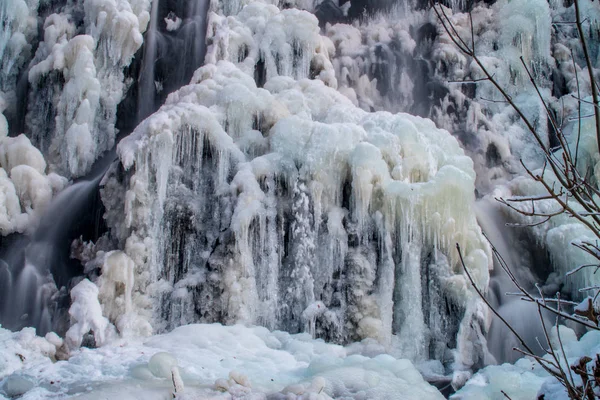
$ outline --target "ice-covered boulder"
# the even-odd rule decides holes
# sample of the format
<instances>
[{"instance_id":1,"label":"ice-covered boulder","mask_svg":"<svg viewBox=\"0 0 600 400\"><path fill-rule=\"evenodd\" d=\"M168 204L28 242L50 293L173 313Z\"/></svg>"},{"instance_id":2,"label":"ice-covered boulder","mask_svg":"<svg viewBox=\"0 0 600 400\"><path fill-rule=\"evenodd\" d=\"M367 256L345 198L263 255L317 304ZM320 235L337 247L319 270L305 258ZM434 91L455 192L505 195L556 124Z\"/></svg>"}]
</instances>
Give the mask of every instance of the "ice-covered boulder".
<instances>
[{"instance_id":1,"label":"ice-covered boulder","mask_svg":"<svg viewBox=\"0 0 600 400\"><path fill-rule=\"evenodd\" d=\"M92 332L96 346L101 346L111 339L114 335L114 328L109 321L102 313L102 308L98 300L98 287L87 279L84 279L71 289L71 293L72 303L69 312L72 322L70 327L65 336L67 345L69 349L74 350L80 347L85 335Z\"/></svg>"}]
</instances>

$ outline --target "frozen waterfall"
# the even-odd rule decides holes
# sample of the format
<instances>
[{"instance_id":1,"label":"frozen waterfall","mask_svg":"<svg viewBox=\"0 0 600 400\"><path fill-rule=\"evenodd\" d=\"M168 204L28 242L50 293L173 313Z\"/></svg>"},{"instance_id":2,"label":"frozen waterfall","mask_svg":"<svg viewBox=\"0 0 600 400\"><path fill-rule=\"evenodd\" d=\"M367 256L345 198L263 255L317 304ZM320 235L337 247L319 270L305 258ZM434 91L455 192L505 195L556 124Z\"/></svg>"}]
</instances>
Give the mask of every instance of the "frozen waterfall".
<instances>
[{"instance_id":1,"label":"frozen waterfall","mask_svg":"<svg viewBox=\"0 0 600 400\"><path fill-rule=\"evenodd\" d=\"M52 386L72 366L61 358L100 366L89 347L123 359L124 370L104 369L91 384L100 395L117 396L110 384L116 375L127 377L114 386L132 394L138 378L149 395L168 389L152 376L174 380L207 396L223 392L234 398L366 398L396 398L395 385L433 399L442 395L422 379L454 391L487 364L516 360L509 339L465 275L466 266L478 288L534 343L541 334L524 322L531 312L503 296L513 288L495 263L488 238L509 263L525 286L580 301L579 287L598 285L598 277L590 272L565 280L565 272L589 261L569 244L592 236L587 228L563 215L543 224L504 208L493 198L540 195L544 190L525 173L521 160L532 170L543 167L543 155L512 108L500 96L475 63L457 49L426 0L5 0L0 6L0 341L19 349L26 361L7 357L6 367L0 362L0 395L38 398L85 394L75 380ZM520 65L527 65L571 141L577 143L580 171L599 181L597 145L591 121L576 122L577 96L591 94L582 54L572 50L578 34L573 27L555 25L574 16L570 2L539 0L454 0L441 2L460 35L474 34L472 46L552 148L558 141L544 106ZM600 68L599 36L600 8L594 0L581 0L595 68ZM18 376L20 368L30 368L29 358L47 366L46 358L57 362L33 389ZM236 370L267 362L270 376ZM231 360L228 345L240 352L238 361ZM532 225L515 230L505 224ZM464 267L458 258L457 243L464 257ZM593 104L580 110L590 116Z\"/></svg>"}]
</instances>

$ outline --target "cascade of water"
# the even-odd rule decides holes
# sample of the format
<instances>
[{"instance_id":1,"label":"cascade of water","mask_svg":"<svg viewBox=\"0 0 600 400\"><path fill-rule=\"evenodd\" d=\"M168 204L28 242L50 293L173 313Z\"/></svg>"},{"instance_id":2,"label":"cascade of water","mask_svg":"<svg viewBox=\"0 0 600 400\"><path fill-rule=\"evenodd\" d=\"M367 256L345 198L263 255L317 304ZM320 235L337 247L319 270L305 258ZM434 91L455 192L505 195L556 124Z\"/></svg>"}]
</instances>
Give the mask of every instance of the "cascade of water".
<instances>
[{"instance_id":1,"label":"cascade of water","mask_svg":"<svg viewBox=\"0 0 600 400\"><path fill-rule=\"evenodd\" d=\"M173 6L169 4L164 4L159 0L152 0L150 24L146 33L141 70L139 78L137 120L141 121L156 110L158 106L167 95L189 81L195 70L203 64L206 49L205 40L207 26L206 19L208 8L208 0L179 1Z\"/></svg>"},{"instance_id":2,"label":"cascade of water","mask_svg":"<svg viewBox=\"0 0 600 400\"><path fill-rule=\"evenodd\" d=\"M152 3L150 23L144 39L144 46L141 73L139 79L138 102L138 122L153 112L155 108L155 67L157 47L157 38L158 34L157 29L158 10L159 0L153 0Z\"/></svg>"},{"instance_id":3,"label":"cascade of water","mask_svg":"<svg viewBox=\"0 0 600 400\"><path fill-rule=\"evenodd\" d=\"M179 65L189 70L184 75L184 79L189 80L196 68L202 65L206 49L205 40L207 25L206 20L206 16L208 4L208 0L195 0L188 3L188 17L181 29L182 33L180 36L182 37L186 47L185 62Z\"/></svg>"},{"instance_id":4,"label":"cascade of water","mask_svg":"<svg viewBox=\"0 0 600 400\"><path fill-rule=\"evenodd\" d=\"M57 328L53 325L53 308L60 299L58 289L68 285L71 278L80 273L73 270L65 253L69 250L71 237L74 231L80 232L85 227L84 218L90 214L89 206L96 195L99 183L114 159L116 153L112 150L99 161L88 177L70 186L57 195L41 219L37 228L31 237L24 237L17 240L8 248L0 265L0 276L4 282L8 282L0 293L0 325L10 329L19 329L26 326L34 326L40 335Z\"/></svg>"},{"instance_id":5,"label":"cascade of water","mask_svg":"<svg viewBox=\"0 0 600 400\"><path fill-rule=\"evenodd\" d=\"M507 217L503 215L498 206L487 198L479 201L476 208L478 222L490 241L496 248L518 280L519 284L528 290L533 289L538 280L534 275L533 270L535 264L533 250L518 238L518 228L507 226ZM535 305L523 301L517 296L509 296L505 294L517 292L517 288L500 266L498 260L494 258L494 270L491 276L489 298L491 303L503 317L525 340L532 349L540 349L535 340L545 337L541 325L530 318L538 313ZM521 345L499 318L495 317L488 333L488 343L489 349L498 362L515 362L522 354L513 351L513 347ZM550 327L553 322L546 321Z\"/></svg>"}]
</instances>

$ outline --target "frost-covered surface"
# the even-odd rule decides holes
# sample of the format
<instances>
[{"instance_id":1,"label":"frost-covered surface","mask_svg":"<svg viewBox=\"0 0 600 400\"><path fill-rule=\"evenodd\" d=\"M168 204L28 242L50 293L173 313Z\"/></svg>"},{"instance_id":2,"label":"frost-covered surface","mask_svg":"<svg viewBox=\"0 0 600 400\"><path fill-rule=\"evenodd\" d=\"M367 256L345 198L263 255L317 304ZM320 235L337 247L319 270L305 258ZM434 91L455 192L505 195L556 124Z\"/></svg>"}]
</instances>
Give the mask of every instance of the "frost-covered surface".
<instances>
[{"instance_id":1,"label":"frost-covered surface","mask_svg":"<svg viewBox=\"0 0 600 400\"><path fill-rule=\"evenodd\" d=\"M457 400L493 400L506 398L501 391L505 392L512 400L523 400L541 397L548 400L569 399L564 387L555 378L549 377L548 373L535 361L529 358L522 358L513 365L507 364L486 367L473 376L461 390L450 398ZM550 341L553 348L557 350L562 367L567 370L568 366L577 364L581 357L587 356L595 359L595 355L600 353L600 334L596 331L590 331L578 340L576 335L570 328L560 325L560 339L555 327L550 333ZM581 378L573 373L575 384L581 386ZM560 342L562 342L568 363L565 361L561 351ZM546 355L547 360L552 360L550 355Z\"/></svg>"},{"instance_id":2,"label":"frost-covered surface","mask_svg":"<svg viewBox=\"0 0 600 400\"><path fill-rule=\"evenodd\" d=\"M68 361L55 361L56 347L62 344L49 334L46 339L37 337L29 330L13 333L0 328L0 394L24 392L23 400L63 398L96 399L116 396L120 398L171 399L174 388L172 377L173 371L179 376L177 398L184 399L332 399L404 399L435 400L444 398L437 390L425 382L410 361L383 355L371 357L354 353L346 348L311 339L308 334L292 335L282 332L270 332L264 328L249 328L238 325L229 327L215 325L190 325L178 328L167 334L152 337L143 342L136 340L119 340L94 350L83 348L73 353Z\"/></svg>"}]
</instances>

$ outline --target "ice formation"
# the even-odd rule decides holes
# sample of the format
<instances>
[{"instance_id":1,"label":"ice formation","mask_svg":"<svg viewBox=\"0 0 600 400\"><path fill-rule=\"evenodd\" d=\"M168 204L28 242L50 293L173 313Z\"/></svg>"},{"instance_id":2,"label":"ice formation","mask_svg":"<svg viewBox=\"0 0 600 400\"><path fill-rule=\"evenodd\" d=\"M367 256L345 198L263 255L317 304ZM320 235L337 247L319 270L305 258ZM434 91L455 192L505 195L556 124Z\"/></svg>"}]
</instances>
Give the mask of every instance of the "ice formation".
<instances>
[{"instance_id":1,"label":"ice formation","mask_svg":"<svg viewBox=\"0 0 600 400\"><path fill-rule=\"evenodd\" d=\"M209 24L207 41L209 45L205 62L215 63L222 58L239 64L240 69L254 77L259 86L273 77L281 75L290 76L299 79L316 77L333 87L337 86L330 59L334 50L332 43L327 38L320 35L317 18L308 12L296 9L279 10L275 5L258 2L252 2L241 9L237 15L227 17L211 12L209 16ZM227 8L227 4L235 2L223 2L223 8Z\"/></svg>"},{"instance_id":2,"label":"ice formation","mask_svg":"<svg viewBox=\"0 0 600 400\"><path fill-rule=\"evenodd\" d=\"M481 70L470 58L461 53L444 30L431 10L398 6L388 14L372 16L354 24L340 23L325 26L325 32L335 45L335 55L332 60L339 89L357 105L366 110L402 111L430 118L459 138L467 153L474 161L477 174L477 190L484 195L523 171L517 161L521 158L532 164L540 163L540 151L529 134L515 116L513 111L491 83L484 81L472 82L482 78ZM548 136L547 115L519 59L521 54L555 115L568 116L576 103L570 95L578 91L569 47L574 50L582 93L589 93L586 72L572 27L565 25L553 31L551 21L573 20L573 8L546 1L494 1L466 6L453 2L451 9L445 8L459 35L470 44L471 38L470 20L465 8L471 11L476 52L487 68L514 99L550 145L555 138ZM598 10L591 1L581 1L582 8L589 12L591 21L597 21ZM596 22L591 22L588 40L594 41L593 27Z\"/></svg>"},{"instance_id":3,"label":"ice formation","mask_svg":"<svg viewBox=\"0 0 600 400\"><path fill-rule=\"evenodd\" d=\"M18 76L20 71L31 56L32 48L31 43L37 33L37 11L39 4L39 0L6 0L0 6L0 18L3 22L0 34L0 92L4 92L5 95L12 100L9 105L14 106L14 100L16 96L16 89ZM10 112L17 112L13 108Z\"/></svg>"},{"instance_id":4,"label":"ice formation","mask_svg":"<svg viewBox=\"0 0 600 400\"><path fill-rule=\"evenodd\" d=\"M62 177L54 173L47 174L46 162L38 149L30 143L29 138L22 134L15 137L8 137L8 122L1 112L0 115L0 234L5 235L16 232L25 232L32 229L41 215L46 209L55 193L63 189L67 181ZM0 103L0 112L3 110Z\"/></svg>"},{"instance_id":5,"label":"ice formation","mask_svg":"<svg viewBox=\"0 0 600 400\"><path fill-rule=\"evenodd\" d=\"M124 172L113 171L103 193L106 202L117 201L108 217L126 254L135 262L135 291L140 304L152 304L152 325L159 331L195 321L246 322L296 332L310 329L319 336L342 342L373 336L389 344L392 333L398 333L405 353L414 359L451 357L447 344L458 332L456 365L467 368L481 360L482 348L469 350L467 342L482 335L487 315L459 267L453 243L460 243L479 286L487 286L490 252L472 213L474 173L471 162L451 136L424 119L403 114L366 113L319 80L294 81L291 77L275 77L266 82L265 89L257 88L253 79L228 61L221 61L198 69L191 84L170 95L165 105L118 145ZM423 291L430 293L423 303Z\"/></svg>"},{"instance_id":6,"label":"ice formation","mask_svg":"<svg viewBox=\"0 0 600 400\"><path fill-rule=\"evenodd\" d=\"M93 283L86 279L84 279L74 287L71 291L72 304L69 311L72 320L72 324L66 334L66 338L67 346L72 349L76 349L81 345L84 335L91 331L94 337L96 345L101 346L105 343L110 335L112 327L107 318L102 315L102 309L98 299L98 289Z\"/></svg>"}]
</instances>

